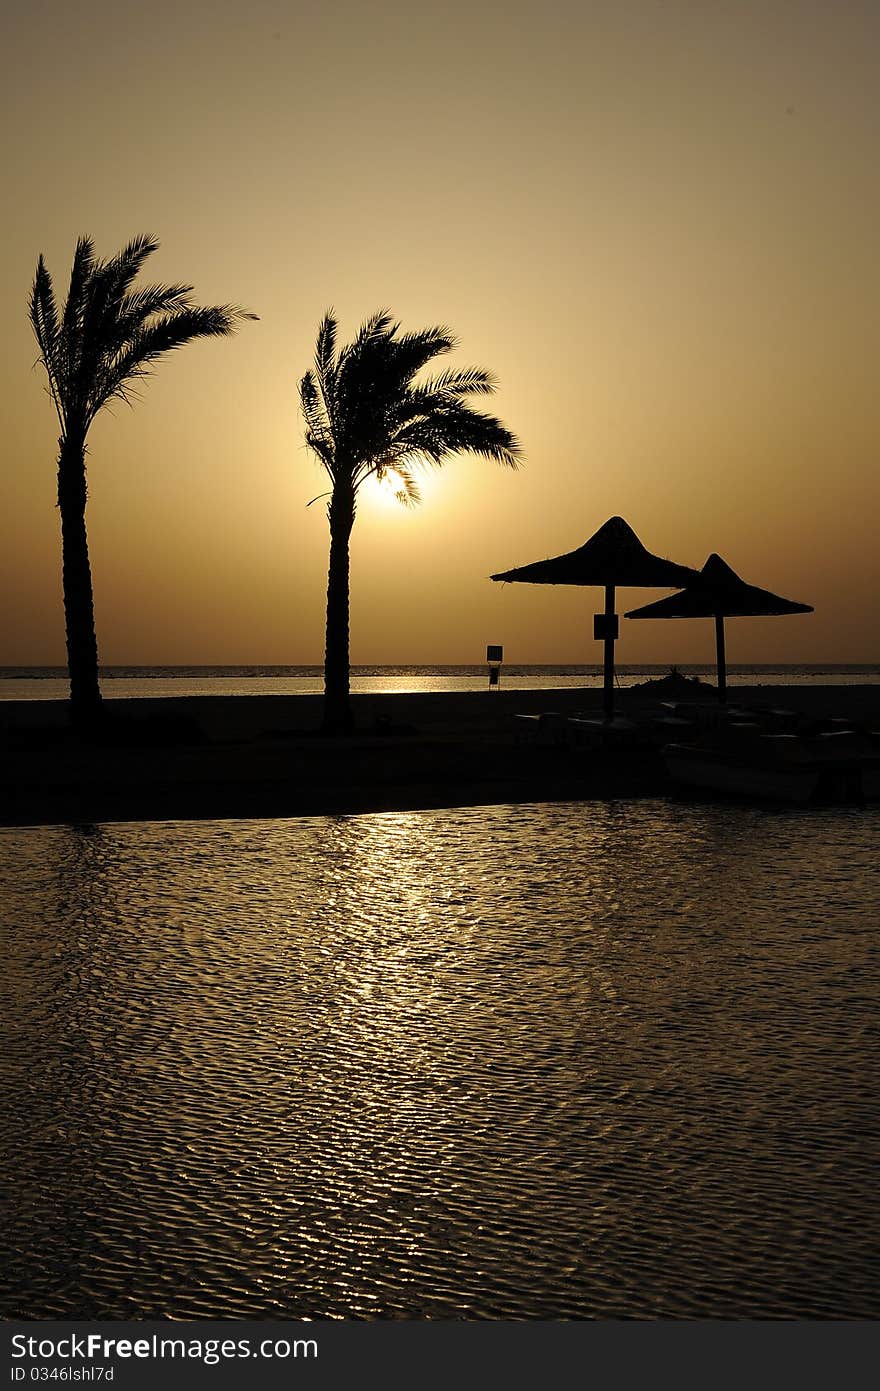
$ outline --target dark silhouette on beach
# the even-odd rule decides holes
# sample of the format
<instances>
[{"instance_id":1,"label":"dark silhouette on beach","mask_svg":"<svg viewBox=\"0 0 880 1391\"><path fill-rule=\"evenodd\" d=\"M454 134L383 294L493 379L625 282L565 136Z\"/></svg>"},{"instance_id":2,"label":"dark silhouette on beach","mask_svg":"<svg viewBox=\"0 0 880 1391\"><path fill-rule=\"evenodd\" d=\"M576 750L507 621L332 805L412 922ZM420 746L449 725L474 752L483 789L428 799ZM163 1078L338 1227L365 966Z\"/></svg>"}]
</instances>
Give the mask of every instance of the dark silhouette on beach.
<instances>
[{"instance_id":1,"label":"dark silhouette on beach","mask_svg":"<svg viewBox=\"0 0 880 1391\"><path fill-rule=\"evenodd\" d=\"M378 312L364 324L352 343L336 351L337 324L331 311L326 314L318 332L314 371L307 371L300 384L300 398L306 425L306 440L326 470L332 484L328 509L330 544L326 624L324 733L348 733L354 726L349 694L349 539L355 519L357 492L368 478L390 478L399 484L398 499L406 505L420 501L414 471L419 465L440 466L451 454L472 452L514 469L522 459L518 439L497 419L465 405L466 396L491 393L496 385L490 374L479 368L448 370L418 384L415 377L432 359L455 349L456 341L447 328L435 327L403 335L387 310Z\"/></svg>"},{"instance_id":2,"label":"dark silhouette on beach","mask_svg":"<svg viewBox=\"0 0 880 1391\"><path fill-rule=\"evenodd\" d=\"M719 703L725 704L727 697L726 660L724 621L726 617L747 616L777 616L813 612L812 606L783 598L771 592L746 583L718 554L712 552L700 572L692 576L679 593L627 613L626 618L713 618L715 622L717 686Z\"/></svg>"},{"instance_id":3,"label":"dark silhouette on beach","mask_svg":"<svg viewBox=\"0 0 880 1391\"><path fill-rule=\"evenodd\" d=\"M231 305L199 307L190 300L191 285L149 285L135 291L132 286L146 259L159 247L156 239L139 235L108 261L97 260L91 238L81 237L76 244L66 305L59 311L50 274L40 254L28 309L60 426L57 492L62 534L62 577L72 723L80 730L96 727L101 707L93 597L85 517L87 494L86 469L87 433L98 412L112 399L133 403L136 383L149 374L157 358L198 338L230 335L243 319L257 317Z\"/></svg>"},{"instance_id":4,"label":"dark silhouette on beach","mask_svg":"<svg viewBox=\"0 0 880 1391\"><path fill-rule=\"evenodd\" d=\"M614 646L618 633L618 620L615 610L615 589L620 586L673 588L684 584L697 573L691 569L659 557L646 549L623 517L616 516L609 519L578 549L550 559L538 561L490 576L493 581L584 586L603 586L605 593L605 611L595 616L594 637L603 641L604 655L603 704L605 719L610 722L614 715Z\"/></svg>"}]
</instances>

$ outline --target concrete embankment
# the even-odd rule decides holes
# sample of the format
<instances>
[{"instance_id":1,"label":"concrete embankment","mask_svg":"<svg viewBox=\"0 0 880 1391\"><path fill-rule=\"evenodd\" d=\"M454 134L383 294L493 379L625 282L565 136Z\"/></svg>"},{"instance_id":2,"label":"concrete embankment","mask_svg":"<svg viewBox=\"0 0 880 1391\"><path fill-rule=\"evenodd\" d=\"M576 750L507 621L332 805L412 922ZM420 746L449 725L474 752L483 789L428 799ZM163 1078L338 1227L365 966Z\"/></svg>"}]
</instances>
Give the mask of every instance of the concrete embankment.
<instances>
[{"instance_id":1,"label":"concrete embankment","mask_svg":"<svg viewBox=\"0 0 880 1391\"><path fill-rule=\"evenodd\" d=\"M363 695L352 697L358 732L341 740L320 736L320 696L241 696L106 700L107 729L99 740L85 743L69 733L65 702L0 702L0 822L8 824L285 816L600 797L657 796L669 791L658 739L640 749L603 751L536 745L523 739L518 715L554 711L599 716L601 693L595 690L561 690ZM880 686L734 688L730 702L787 707L810 719L843 718L880 727ZM619 712L646 723L660 710L656 697L635 691L618 692Z\"/></svg>"}]
</instances>

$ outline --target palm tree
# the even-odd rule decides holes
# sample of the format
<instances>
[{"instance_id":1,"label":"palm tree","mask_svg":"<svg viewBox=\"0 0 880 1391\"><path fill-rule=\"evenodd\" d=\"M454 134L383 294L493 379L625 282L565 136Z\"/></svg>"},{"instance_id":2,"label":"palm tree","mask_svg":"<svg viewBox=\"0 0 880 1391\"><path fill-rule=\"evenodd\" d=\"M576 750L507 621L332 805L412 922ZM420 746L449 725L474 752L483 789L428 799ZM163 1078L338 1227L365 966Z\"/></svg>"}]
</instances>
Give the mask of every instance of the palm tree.
<instances>
[{"instance_id":1,"label":"palm tree","mask_svg":"<svg viewBox=\"0 0 880 1391\"><path fill-rule=\"evenodd\" d=\"M336 351L337 322L329 310L318 331L314 371L307 371L300 384L301 405L306 424L306 441L327 471L331 484L329 510L330 544L326 622L324 731L342 734L354 727L349 700L349 541L355 517L358 491L367 479L389 477L400 485L396 497L406 505L420 500L414 472L419 466L440 466L452 453L472 452L514 469L522 456L517 438L499 421L464 404L467 395L492 393L495 380L482 369L449 370L416 384L417 373L437 356L452 351L457 342L443 326L403 335L387 310L373 314L350 344Z\"/></svg>"},{"instance_id":2,"label":"palm tree","mask_svg":"<svg viewBox=\"0 0 880 1391\"><path fill-rule=\"evenodd\" d=\"M232 305L200 308L190 301L191 285L149 285L135 291L132 284L146 259L158 248L158 241L145 235L133 239L117 256L105 261L96 259L92 240L84 236L77 241L66 305L58 312L52 279L40 254L29 304L29 314L61 429L57 475L62 538L62 578L72 721L80 728L95 723L101 707L92 587L85 520L87 434L96 414L113 398L132 404L136 383L148 375L158 357L199 337L230 335L242 319L256 317Z\"/></svg>"}]
</instances>

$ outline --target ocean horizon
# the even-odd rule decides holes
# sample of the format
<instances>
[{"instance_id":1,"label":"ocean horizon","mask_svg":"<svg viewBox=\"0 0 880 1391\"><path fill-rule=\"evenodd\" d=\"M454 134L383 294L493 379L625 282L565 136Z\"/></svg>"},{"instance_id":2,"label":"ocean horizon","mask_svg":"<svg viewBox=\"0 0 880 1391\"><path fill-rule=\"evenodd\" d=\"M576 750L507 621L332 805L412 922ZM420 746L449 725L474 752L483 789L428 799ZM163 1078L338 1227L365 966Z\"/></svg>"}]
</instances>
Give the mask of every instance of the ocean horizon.
<instances>
[{"instance_id":1,"label":"ocean horizon","mask_svg":"<svg viewBox=\"0 0 880 1391\"><path fill-rule=\"evenodd\" d=\"M322 664L294 665L193 665L107 665L99 670L105 694L111 698L135 698L225 695L319 695L323 689ZM487 685L486 663L455 664L352 664L351 691L357 694L482 691ZM727 668L728 686L816 686L880 684L880 663L730 663ZM604 672L601 664L544 664L510 663L501 666L501 687L511 690L562 689L573 687L600 688ZM0 666L0 700L40 700L67 699L67 668L60 666ZM715 682L715 666L710 663L666 663L618 664L615 672L617 688L623 689L676 670L681 674Z\"/></svg>"}]
</instances>

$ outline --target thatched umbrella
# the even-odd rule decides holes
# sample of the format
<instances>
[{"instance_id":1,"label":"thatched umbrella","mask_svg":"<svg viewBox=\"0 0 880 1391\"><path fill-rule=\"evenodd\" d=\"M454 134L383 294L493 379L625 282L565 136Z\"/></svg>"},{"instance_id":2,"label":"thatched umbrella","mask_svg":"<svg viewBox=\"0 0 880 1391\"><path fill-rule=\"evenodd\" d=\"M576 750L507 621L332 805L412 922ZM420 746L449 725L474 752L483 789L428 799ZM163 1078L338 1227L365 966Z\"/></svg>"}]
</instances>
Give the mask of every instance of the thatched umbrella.
<instances>
[{"instance_id":1,"label":"thatched umbrella","mask_svg":"<svg viewBox=\"0 0 880 1391\"><path fill-rule=\"evenodd\" d=\"M699 574L689 581L681 592L627 613L626 618L691 618L710 617L715 619L718 692L719 702L726 702L726 671L724 625L724 617L745 616L768 616L812 612L812 606L790 601L763 589L745 583L721 557L712 553Z\"/></svg>"},{"instance_id":2,"label":"thatched umbrella","mask_svg":"<svg viewBox=\"0 0 880 1391\"><path fill-rule=\"evenodd\" d=\"M681 586L696 575L696 571L656 556L646 550L630 526L620 517L612 517L581 547L569 553L490 576L495 581L586 586L603 586L605 590L605 612L594 617L594 638L604 641L604 709L607 720L613 717L614 643L618 634L618 623L614 608L615 588L619 586L672 588Z\"/></svg>"}]
</instances>

